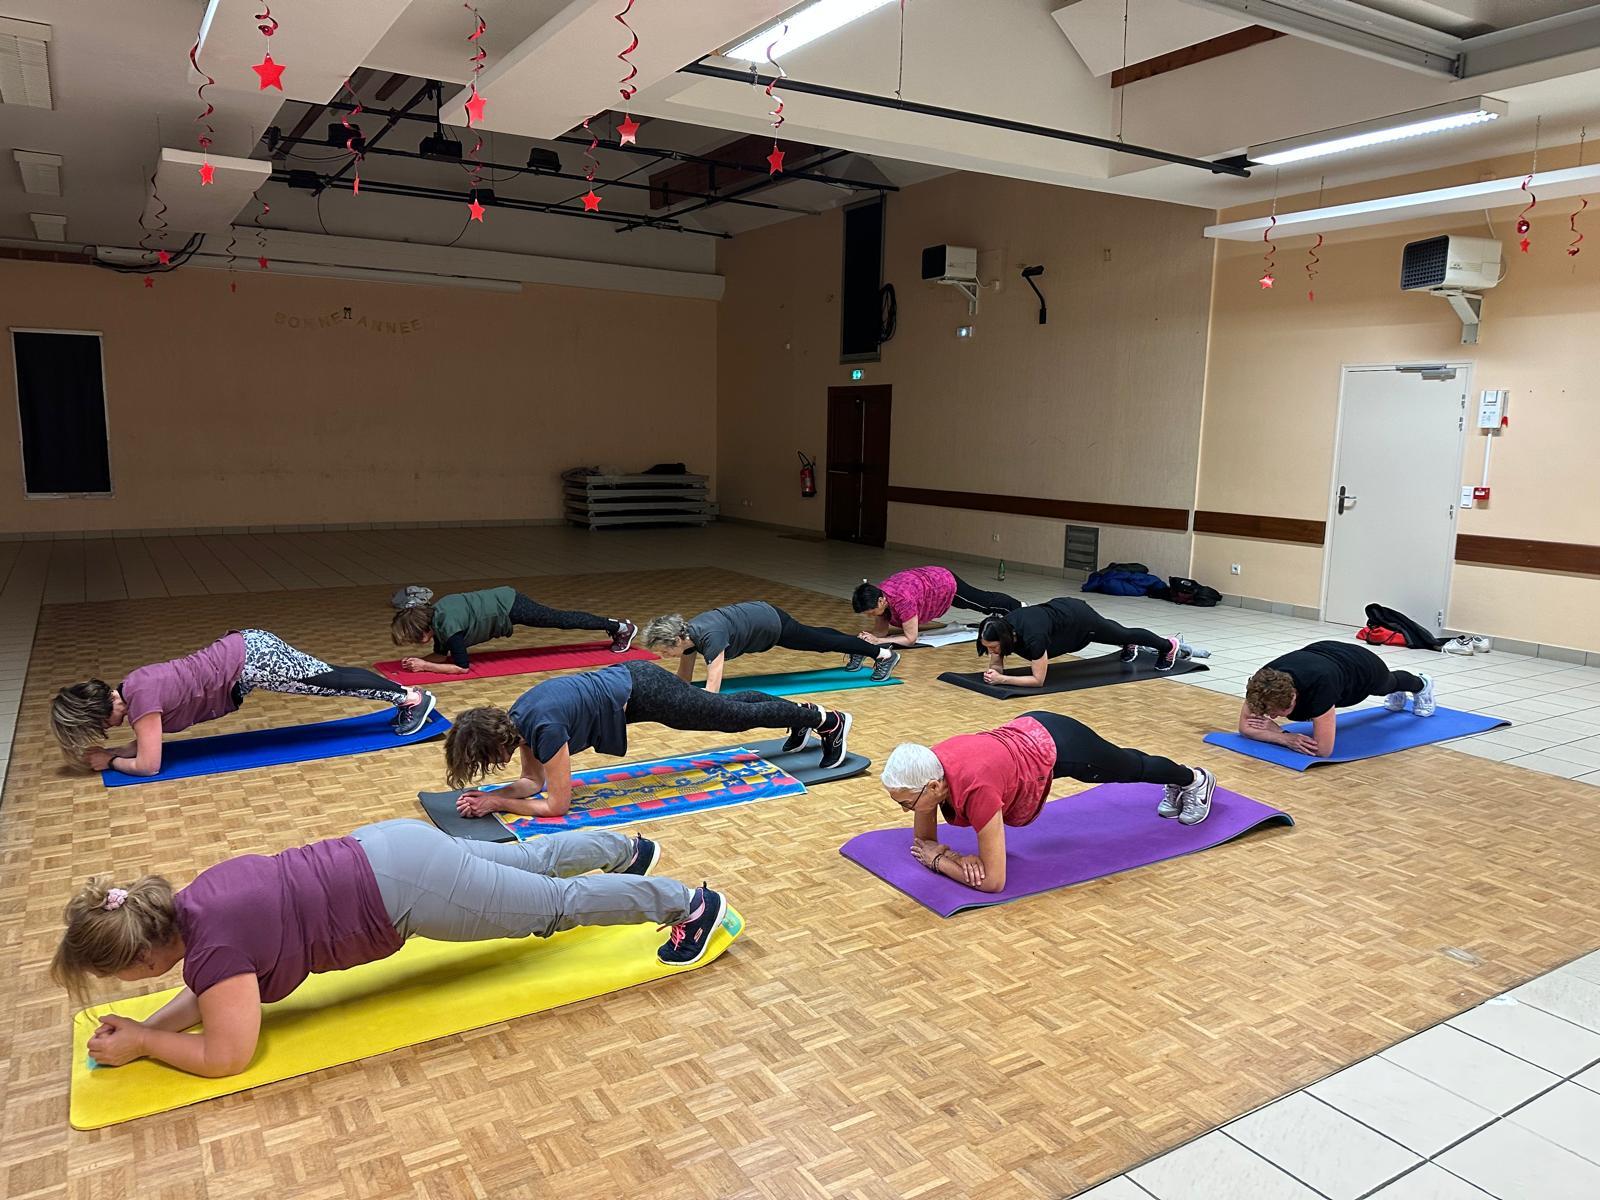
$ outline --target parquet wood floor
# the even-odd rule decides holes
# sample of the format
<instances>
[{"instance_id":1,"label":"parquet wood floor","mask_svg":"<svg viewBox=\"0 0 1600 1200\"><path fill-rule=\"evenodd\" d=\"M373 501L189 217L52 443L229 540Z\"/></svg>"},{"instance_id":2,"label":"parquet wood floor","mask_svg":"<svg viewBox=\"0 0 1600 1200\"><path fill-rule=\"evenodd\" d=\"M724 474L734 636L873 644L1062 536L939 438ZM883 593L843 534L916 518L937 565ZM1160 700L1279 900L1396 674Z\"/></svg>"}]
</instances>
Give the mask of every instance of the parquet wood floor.
<instances>
[{"instance_id":1,"label":"parquet wood floor","mask_svg":"<svg viewBox=\"0 0 1600 1200\"><path fill-rule=\"evenodd\" d=\"M1289 809L1300 824L1202 854L944 921L842 860L836 849L855 831L902 821L871 775L797 797L655 823L670 874L726 888L749 922L742 942L706 971L99 1132L67 1128L68 1001L45 978L64 900L89 872L162 870L181 883L218 858L341 834L366 821L418 813L413 794L442 782L438 743L367 756L111 791L63 769L46 731L47 700L60 683L182 653L232 627L257 624L335 663L389 658L387 587L57 605L43 609L0 821L0 1082L0 1194L9 1197L638 1197L652 1200L807 1197L1048 1199L1070 1194L1600 944L1592 788L1433 748L1299 776L1203 745L1199 736L1234 719L1234 699L1161 681L1041 698L1122 742L1212 767L1225 785ZM726 572L698 570L528 579L524 588L542 600L633 616L767 597L807 621L847 624L846 606L828 597ZM938 671L972 664L971 646L907 653L904 687L835 695L857 715L853 745L879 762L896 742L994 726L1022 709L933 682ZM354 714L369 706L259 694L208 733ZM532 679L479 680L438 689L445 712L513 699ZM695 750L705 736L636 727L634 755ZM778 651L737 665L760 672L816 667L817 657Z\"/></svg>"}]
</instances>

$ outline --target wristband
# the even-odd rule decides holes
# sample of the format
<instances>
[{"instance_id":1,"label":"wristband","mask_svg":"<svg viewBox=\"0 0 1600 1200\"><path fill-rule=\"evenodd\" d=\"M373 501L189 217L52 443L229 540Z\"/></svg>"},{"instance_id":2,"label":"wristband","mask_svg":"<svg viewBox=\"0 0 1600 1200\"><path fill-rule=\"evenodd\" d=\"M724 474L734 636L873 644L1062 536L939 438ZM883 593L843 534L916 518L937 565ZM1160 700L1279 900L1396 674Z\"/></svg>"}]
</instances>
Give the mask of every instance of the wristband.
<instances>
[{"instance_id":1,"label":"wristband","mask_svg":"<svg viewBox=\"0 0 1600 1200\"><path fill-rule=\"evenodd\" d=\"M937 872L939 862L949 853L948 849L942 849L935 857L929 865L929 870Z\"/></svg>"}]
</instances>

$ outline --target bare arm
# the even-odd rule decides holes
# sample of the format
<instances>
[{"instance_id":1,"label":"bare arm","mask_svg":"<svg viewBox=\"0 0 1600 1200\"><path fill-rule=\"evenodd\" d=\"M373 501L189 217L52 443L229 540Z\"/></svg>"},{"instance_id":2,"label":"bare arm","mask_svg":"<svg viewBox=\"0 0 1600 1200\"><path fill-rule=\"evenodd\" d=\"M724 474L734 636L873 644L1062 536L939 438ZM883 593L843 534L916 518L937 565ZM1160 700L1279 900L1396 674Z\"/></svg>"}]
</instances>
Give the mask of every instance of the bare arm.
<instances>
[{"instance_id":1,"label":"bare arm","mask_svg":"<svg viewBox=\"0 0 1600 1200\"><path fill-rule=\"evenodd\" d=\"M192 1028L200 1022L201 1016L198 999L188 987L183 987L175 997L143 1023L148 1028L177 1032Z\"/></svg>"},{"instance_id":2,"label":"bare arm","mask_svg":"<svg viewBox=\"0 0 1600 1200\"><path fill-rule=\"evenodd\" d=\"M486 815L495 811L520 816L562 816L570 810L572 795L571 757L568 747L564 745L548 762L540 762L526 745L522 749L522 774L520 778L501 788L489 792L463 793L462 802L471 796L470 807L483 810L470 815Z\"/></svg>"},{"instance_id":3,"label":"bare arm","mask_svg":"<svg viewBox=\"0 0 1600 1200\"><path fill-rule=\"evenodd\" d=\"M907 619L900 633L880 638L880 644L900 645L909 647L915 645L918 639L920 626L917 617ZM882 633L887 633L891 627L880 617L880 622L883 626Z\"/></svg>"},{"instance_id":4,"label":"bare arm","mask_svg":"<svg viewBox=\"0 0 1600 1200\"><path fill-rule=\"evenodd\" d=\"M1311 739L1315 747L1307 751L1317 757L1327 758L1333 751L1336 734L1336 710L1331 708L1313 720L1313 727Z\"/></svg>"},{"instance_id":5,"label":"bare arm","mask_svg":"<svg viewBox=\"0 0 1600 1200\"><path fill-rule=\"evenodd\" d=\"M102 1026L89 1041L89 1053L100 1063L116 1067L146 1056L195 1075L214 1078L238 1074L247 1068L254 1056L260 1033L261 1006L258 980L254 974L242 974L221 981L200 995L197 1005L202 1031L193 1033L172 1031L111 1014L102 1019Z\"/></svg>"},{"instance_id":6,"label":"bare arm","mask_svg":"<svg viewBox=\"0 0 1600 1200\"><path fill-rule=\"evenodd\" d=\"M914 837L920 841L934 841L937 837L937 812L914 812Z\"/></svg>"},{"instance_id":7,"label":"bare arm","mask_svg":"<svg viewBox=\"0 0 1600 1200\"><path fill-rule=\"evenodd\" d=\"M401 664L403 670L443 674L466 674L471 667L461 667L439 654L430 654L425 656L413 656L404 658Z\"/></svg>"},{"instance_id":8,"label":"bare arm","mask_svg":"<svg viewBox=\"0 0 1600 1200\"><path fill-rule=\"evenodd\" d=\"M993 685L1035 688L1043 687L1048 672L1049 660L1047 656L1033 661L1029 664L1030 674L1023 676L1006 675L998 666L993 666L985 672L985 681Z\"/></svg>"},{"instance_id":9,"label":"bare arm","mask_svg":"<svg viewBox=\"0 0 1600 1200\"><path fill-rule=\"evenodd\" d=\"M110 768L127 774L139 776L152 776L159 772L162 760L162 713L155 712L146 714L133 723L135 738L135 754L134 758L122 757L112 758L109 764Z\"/></svg>"},{"instance_id":10,"label":"bare arm","mask_svg":"<svg viewBox=\"0 0 1600 1200\"><path fill-rule=\"evenodd\" d=\"M707 662L707 674L705 686L705 691L709 693L716 693L720 691L726 659L726 653L718 655L715 659Z\"/></svg>"},{"instance_id":11,"label":"bare arm","mask_svg":"<svg viewBox=\"0 0 1600 1200\"><path fill-rule=\"evenodd\" d=\"M939 857L935 869L942 875L966 886L988 893L996 893L1004 889L1006 874L1006 858L1004 824L1001 816L997 812L978 833L978 855L961 855L947 851Z\"/></svg>"},{"instance_id":12,"label":"bare arm","mask_svg":"<svg viewBox=\"0 0 1600 1200\"><path fill-rule=\"evenodd\" d=\"M1280 727L1277 720L1251 712L1247 706L1241 705L1238 732L1244 737L1261 742L1279 745L1304 753L1325 757L1332 750L1334 710L1331 709L1313 724L1314 735L1322 728L1321 722L1327 721L1327 733L1326 750L1319 750L1319 742L1317 738L1290 732Z\"/></svg>"}]
</instances>

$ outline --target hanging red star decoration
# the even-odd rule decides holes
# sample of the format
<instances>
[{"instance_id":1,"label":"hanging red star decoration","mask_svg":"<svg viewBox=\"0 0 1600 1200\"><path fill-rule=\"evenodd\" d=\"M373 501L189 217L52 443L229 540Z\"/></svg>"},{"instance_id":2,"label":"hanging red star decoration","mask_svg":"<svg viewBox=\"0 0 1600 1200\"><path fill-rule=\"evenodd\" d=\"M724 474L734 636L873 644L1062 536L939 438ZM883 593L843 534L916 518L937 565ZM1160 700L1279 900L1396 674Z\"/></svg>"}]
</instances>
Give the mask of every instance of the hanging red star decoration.
<instances>
[{"instance_id":1,"label":"hanging red star decoration","mask_svg":"<svg viewBox=\"0 0 1600 1200\"><path fill-rule=\"evenodd\" d=\"M473 88L472 96L463 104L467 114L469 128L482 123L485 115L486 99Z\"/></svg>"},{"instance_id":2,"label":"hanging red star decoration","mask_svg":"<svg viewBox=\"0 0 1600 1200\"><path fill-rule=\"evenodd\" d=\"M1258 280L1258 284L1262 290L1267 290L1272 288L1275 283L1275 277L1269 273L1264 273Z\"/></svg>"},{"instance_id":3,"label":"hanging red star decoration","mask_svg":"<svg viewBox=\"0 0 1600 1200\"><path fill-rule=\"evenodd\" d=\"M269 265L268 257L262 256L258 258L258 268L262 270L268 269Z\"/></svg>"},{"instance_id":4,"label":"hanging red star decoration","mask_svg":"<svg viewBox=\"0 0 1600 1200\"><path fill-rule=\"evenodd\" d=\"M251 68L258 76L259 80L258 90L266 90L274 87L280 91L284 91L281 79L284 67L274 62L271 55L267 52L262 63L255 65Z\"/></svg>"},{"instance_id":5,"label":"hanging red star decoration","mask_svg":"<svg viewBox=\"0 0 1600 1200\"><path fill-rule=\"evenodd\" d=\"M214 181L214 166L208 162L203 162L198 169L199 174L202 186L212 185Z\"/></svg>"},{"instance_id":6,"label":"hanging red star decoration","mask_svg":"<svg viewBox=\"0 0 1600 1200\"><path fill-rule=\"evenodd\" d=\"M595 212L599 210L601 201L601 197L591 188L588 193L581 198L586 212Z\"/></svg>"},{"instance_id":7,"label":"hanging red star decoration","mask_svg":"<svg viewBox=\"0 0 1600 1200\"><path fill-rule=\"evenodd\" d=\"M153 288L154 284L153 278L148 275L144 277L143 286L148 289Z\"/></svg>"},{"instance_id":8,"label":"hanging red star decoration","mask_svg":"<svg viewBox=\"0 0 1600 1200\"><path fill-rule=\"evenodd\" d=\"M634 121L631 116L625 114L623 121L619 124L618 129L619 145L625 145L636 144L638 131L640 127L638 122Z\"/></svg>"},{"instance_id":9,"label":"hanging red star decoration","mask_svg":"<svg viewBox=\"0 0 1600 1200\"><path fill-rule=\"evenodd\" d=\"M159 264L166 265L170 263L171 255L167 250L163 249L157 252L157 259Z\"/></svg>"},{"instance_id":10,"label":"hanging red star decoration","mask_svg":"<svg viewBox=\"0 0 1600 1200\"><path fill-rule=\"evenodd\" d=\"M469 220L473 221L484 222L485 207L479 203L477 196L474 194L470 200L469 209L470 215Z\"/></svg>"},{"instance_id":11,"label":"hanging red star decoration","mask_svg":"<svg viewBox=\"0 0 1600 1200\"><path fill-rule=\"evenodd\" d=\"M765 160L769 163L769 175L775 175L782 172L785 157L785 153L775 140L772 151Z\"/></svg>"}]
</instances>

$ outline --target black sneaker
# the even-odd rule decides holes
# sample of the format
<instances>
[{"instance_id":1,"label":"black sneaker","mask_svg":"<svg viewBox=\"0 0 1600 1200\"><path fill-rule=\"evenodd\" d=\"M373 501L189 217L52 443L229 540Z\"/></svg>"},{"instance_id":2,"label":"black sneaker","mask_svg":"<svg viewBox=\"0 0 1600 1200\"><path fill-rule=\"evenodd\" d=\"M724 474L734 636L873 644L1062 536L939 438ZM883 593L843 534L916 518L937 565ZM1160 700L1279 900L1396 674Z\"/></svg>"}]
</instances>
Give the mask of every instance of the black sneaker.
<instances>
[{"instance_id":1,"label":"black sneaker","mask_svg":"<svg viewBox=\"0 0 1600 1200\"><path fill-rule=\"evenodd\" d=\"M807 726L798 726L791 730L781 747L781 752L787 754L802 749L810 735L815 731ZM821 711L817 705L807 702L800 707Z\"/></svg>"},{"instance_id":2,"label":"black sneaker","mask_svg":"<svg viewBox=\"0 0 1600 1200\"><path fill-rule=\"evenodd\" d=\"M643 876L651 874L660 857L660 844L636 834L633 857L628 864L613 873Z\"/></svg>"},{"instance_id":3,"label":"black sneaker","mask_svg":"<svg viewBox=\"0 0 1600 1200\"><path fill-rule=\"evenodd\" d=\"M873 681L883 681L889 678L893 671L900 661L901 657L898 651L890 650L887 655L880 655L877 659L871 677Z\"/></svg>"},{"instance_id":4,"label":"black sneaker","mask_svg":"<svg viewBox=\"0 0 1600 1200\"><path fill-rule=\"evenodd\" d=\"M1183 644L1180 637L1172 637L1167 639L1169 644L1167 648L1159 653L1155 669L1161 672L1170 671L1178 660Z\"/></svg>"},{"instance_id":5,"label":"black sneaker","mask_svg":"<svg viewBox=\"0 0 1600 1200\"><path fill-rule=\"evenodd\" d=\"M831 732L826 724L817 731L821 740L822 750L819 764L822 769L831 769L839 766L844 762L848 752L847 740L853 721L851 714L836 710L829 714L833 721Z\"/></svg>"},{"instance_id":6,"label":"black sneaker","mask_svg":"<svg viewBox=\"0 0 1600 1200\"><path fill-rule=\"evenodd\" d=\"M851 672L859 671L863 667L865 660L865 656L860 654L853 654L848 657L844 670Z\"/></svg>"},{"instance_id":7,"label":"black sneaker","mask_svg":"<svg viewBox=\"0 0 1600 1200\"><path fill-rule=\"evenodd\" d=\"M629 650L637 633L637 627L633 622L623 619L618 622L618 627L613 634L610 652L616 654L622 654Z\"/></svg>"},{"instance_id":8,"label":"black sneaker","mask_svg":"<svg viewBox=\"0 0 1600 1200\"><path fill-rule=\"evenodd\" d=\"M703 883L694 894L689 917L683 922L672 926L669 938L658 950L658 959L664 964L672 966L691 966L704 956L715 931L726 913L726 900L721 894L711 890Z\"/></svg>"},{"instance_id":9,"label":"black sneaker","mask_svg":"<svg viewBox=\"0 0 1600 1200\"><path fill-rule=\"evenodd\" d=\"M1119 661L1126 663L1130 663L1135 661L1137 657L1139 649L1138 645L1127 645L1122 648L1119 657Z\"/></svg>"},{"instance_id":10,"label":"black sneaker","mask_svg":"<svg viewBox=\"0 0 1600 1200\"><path fill-rule=\"evenodd\" d=\"M405 737L412 736L423 729L436 707L436 699L432 693L424 690L420 692L420 699L414 703L398 705L393 725L394 731L398 736Z\"/></svg>"}]
</instances>

